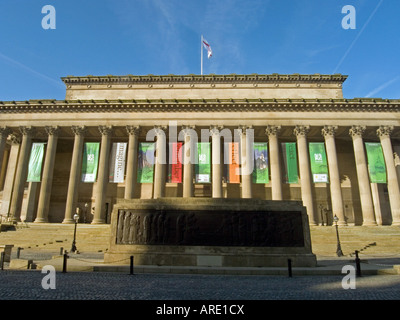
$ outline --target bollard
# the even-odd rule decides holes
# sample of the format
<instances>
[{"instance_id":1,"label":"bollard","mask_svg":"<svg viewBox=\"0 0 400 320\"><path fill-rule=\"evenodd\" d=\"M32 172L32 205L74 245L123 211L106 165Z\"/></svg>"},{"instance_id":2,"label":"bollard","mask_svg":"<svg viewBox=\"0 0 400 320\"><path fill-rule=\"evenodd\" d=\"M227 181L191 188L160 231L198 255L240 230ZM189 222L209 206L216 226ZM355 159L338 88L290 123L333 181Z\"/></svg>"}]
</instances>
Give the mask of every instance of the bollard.
<instances>
[{"instance_id":1,"label":"bollard","mask_svg":"<svg viewBox=\"0 0 400 320\"><path fill-rule=\"evenodd\" d=\"M17 250L17 259L21 258L20 257L20 251L24 249L20 247L18 247Z\"/></svg>"},{"instance_id":2,"label":"bollard","mask_svg":"<svg viewBox=\"0 0 400 320\"><path fill-rule=\"evenodd\" d=\"M130 275L133 275L134 273L134 256L130 256Z\"/></svg>"},{"instance_id":3,"label":"bollard","mask_svg":"<svg viewBox=\"0 0 400 320\"><path fill-rule=\"evenodd\" d=\"M62 273L66 273L67 271L67 260L68 256L66 252L65 252L63 256L63 268Z\"/></svg>"},{"instance_id":4,"label":"bollard","mask_svg":"<svg viewBox=\"0 0 400 320\"><path fill-rule=\"evenodd\" d=\"M292 277L292 263L291 259L288 259L288 271L289 277Z\"/></svg>"},{"instance_id":5,"label":"bollard","mask_svg":"<svg viewBox=\"0 0 400 320\"><path fill-rule=\"evenodd\" d=\"M4 264L5 254L4 252L1 252L0 261L1 270L5 269L4 268Z\"/></svg>"},{"instance_id":6,"label":"bollard","mask_svg":"<svg viewBox=\"0 0 400 320\"><path fill-rule=\"evenodd\" d=\"M358 253L360 253L356 250L355 252L356 256L355 263L356 261L356 275L359 277L361 277L361 273L360 258L359 260Z\"/></svg>"},{"instance_id":7,"label":"bollard","mask_svg":"<svg viewBox=\"0 0 400 320\"><path fill-rule=\"evenodd\" d=\"M60 247L60 255L64 254L63 253L63 247Z\"/></svg>"}]
</instances>

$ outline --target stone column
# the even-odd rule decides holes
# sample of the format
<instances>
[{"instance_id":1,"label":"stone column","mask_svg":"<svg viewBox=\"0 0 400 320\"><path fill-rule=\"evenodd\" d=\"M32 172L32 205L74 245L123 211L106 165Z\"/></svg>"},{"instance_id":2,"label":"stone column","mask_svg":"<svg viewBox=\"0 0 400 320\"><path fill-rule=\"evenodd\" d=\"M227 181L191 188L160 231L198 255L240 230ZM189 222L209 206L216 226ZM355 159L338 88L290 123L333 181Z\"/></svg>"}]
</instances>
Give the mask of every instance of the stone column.
<instances>
[{"instance_id":1,"label":"stone column","mask_svg":"<svg viewBox=\"0 0 400 320\"><path fill-rule=\"evenodd\" d=\"M348 133L352 136L355 159L357 175L360 195L360 199L362 211L363 221L363 225L377 225L374 212L374 207L372 198L371 189L367 164L362 136L362 135L365 130L365 126L352 126Z\"/></svg>"},{"instance_id":2,"label":"stone column","mask_svg":"<svg viewBox=\"0 0 400 320\"><path fill-rule=\"evenodd\" d=\"M303 204L306 207L310 225L318 225L318 220L317 213L315 209L313 200L312 191L312 186L311 173L307 140L306 136L309 130L309 126L304 126L300 125L295 127L294 134L296 135L298 148L299 165L301 188L301 192Z\"/></svg>"},{"instance_id":3,"label":"stone column","mask_svg":"<svg viewBox=\"0 0 400 320\"><path fill-rule=\"evenodd\" d=\"M282 183L281 170L279 156L279 151L278 134L281 128L280 126L267 126L265 132L268 137L269 143L269 151L271 171L271 188L272 200L283 200L282 191Z\"/></svg>"},{"instance_id":4,"label":"stone column","mask_svg":"<svg viewBox=\"0 0 400 320\"><path fill-rule=\"evenodd\" d=\"M240 126L239 128L241 151L241 172L242 198L252 198L252 174L254 165L253 146L252 144L254 140L254 135L253 130L251 126Z\"/></svg>"},{"instance_id":5,"label":"stone column","mask_svg":"<svg viewBox=\"0 0 400 320\"><path fill-rule=\"evenodd\" d=\"M38 204L37 216L34 222L37 223L43 223L48 222L48 215L49 211L50 199L52 187L53 175L55 159L58 137L59 127L44 127L48 135L48 141L43 169L42 179Z\"/></svg>"},{"instance_id":6,"label":"stone column","mask_svg":"<svg viewBox=\"0 0 400 320\"><path fill-rule=\"evenodd\" d=\"M0 210L0 214L4 216L9 214L12 194L15 178L15 174L17 166L19 152L21 140L17 135L11 133L10 137L11 143L11 148L7 168L3 191L2 201Z\"/></svg>"},{"instance_id":7,"label":"stone column","mask_svg":"<svg viewBox=\"0 0 400 320\"><path fill-rule=\"evenodd\" d=\"M0 127L0 170L2 167L3 162L5 147L6 147L7 139L8 136L11 132L10 128L6 127Z\"/></svg>"},{"instance_id":8,"label":"stone column","mask_svg":"<svg viewBox=\"0 0 400 320\"><path fill-rule=\"evenodd\" d=\"M394 155L390 137L393 127L391 126L380 126L378 130L377 129L377 134L380 139L381 144L385 160L387 176L387 183L390 205L392 217L392 225L400 225L400 194L399 183L395 166L394 159Z\"/></svg>"},{"instance_id":9,"label":"stone column","mask_svg":"<svg viewBox=\"0 0 400 320\"><path fill-rule=\"evenodd\" d=\"M102 136L101 141L99 163L98 178L96 188L96 194L95 203L94 216L92 224L101 224L105 223L105 208L107 188L109 180L109 157L111 141L112 130L112 126L99 126L99 130Z\"/></svg>"},{"instance_id":10,"label":"stone column","mask_svg":"<svg viewBox=\"0 0 400 320\"><path fill-rule=\"evenodd\" d=\"M124 199L133 199L134 195L134 189L137 177L137 173L138 151L138 146L139 126L126 126L126 129L129 135L128 149L127 156L127 168L125 186L125 192Z\"/></svg>"},{"instance_id":11,"label":"stone column","mask_svg":"<svg viewBox=\"0 0 400 320\"><path fill-rule=\"evenodd\" d=\"M165 131L168 129L164 126L155 126L155 133L157 138L156 143L156 156L155 160L154 183L154 199L160 198L165 196L165 175L166 169L165 171L166 165L166 136Z\"/></svg>"},{"instance_id":12,"label":"stone column","mask_svg":"<svg viewBox=\"0 0 400 320\"><path fill-rule=\"evenodd\" d=\"M221 147L221 143L220 130L224 127L220 126L210 126L210 134L212 137L212 198L222 198L222 180Z\"/></svg>"},{"instance_id":13,"label":"stone column","mask_svg":"<svg viewBox=\"0 0 400 320\"><path fill-rule=\"evenodd\" d=\"M194 196L193 177L193 167L195 155L195 135L194 126L184 126L182 129L184 136L184 146L183 152L184 150L183 163L183 197L185 198Z\"/></svg>"},{"instance_id":14,"label":"stone column","mask_svg":"<svg viewBox=\"0 0 400 320\"><path fill-rule=\"evenodd\" d=\"M67 196L66 205L65 217L64 218L63 223L74 223L73 216L76 212L77 201L78 195L78 187L80 182L80 178L83 152L84 134L87 128L83 126L74 126L71 128L75 136L74 140L74 144L71 165Z\"/></svg>"},{"instance_id":15,"label":"stone column","mask_svg":"<svg viewBox=\"0 0 400 320\"><path fill-rule=\"evenodd\" d=\"M322 130L322 134L325 139L326 150L329 170L330 186L331 199L332 207L332 212L333 216L335 215L339 218L338 225L347 225L344 213L344 208L340 180L335 141L335 133L337 129L337 126L325 126Z\"/></svg>"},{"instance_id":16,"label":"stone column","mask_svg":"<svg viewBox=\"0 0 400 320\"><path fill-rule=\"evenodd\" d=\"M10 215L13 221L20 221L20 217L24 192L25 185L27 177L28 169L29 159L32 143L32 137L34 132L34 128L30 127L19 127L22 134L22 141L20 151L15 179L14 184L12 198L10 208Z\"/></svg>"}]
</instances>

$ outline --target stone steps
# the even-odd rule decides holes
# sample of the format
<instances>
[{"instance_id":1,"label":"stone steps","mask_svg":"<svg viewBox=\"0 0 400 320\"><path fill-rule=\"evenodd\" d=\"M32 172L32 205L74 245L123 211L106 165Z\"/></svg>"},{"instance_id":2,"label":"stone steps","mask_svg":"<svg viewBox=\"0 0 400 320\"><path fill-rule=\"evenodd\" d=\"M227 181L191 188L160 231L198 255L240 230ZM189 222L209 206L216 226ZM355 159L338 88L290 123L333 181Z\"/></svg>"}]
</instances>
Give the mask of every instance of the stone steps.
<instances>
[{"instance_id":1,"label":"stone steps","mask_svg":"<svg viewBox=\"0 0 400 320\"><path fill-rule=\"evenodd\" d=\"M400 256L400 227L390 226L362 227L364 226L347 226L343 227L339 227L339 235L342 251L345 255L349 255L358 249L362 255L386 256ZM74 228L74 224L60 224L48 223L42 224L28 223L26 227L18 227L14 231L0 232L0 244L13 244L14 248L21 247L25 249L34 249L50 251L57 251L62 247L69 250L73 239ZM100 225L78 224L77 229L76 243L79 251L84 252L105 252L109 243L110 225ZM335 227L331 226L310 226L313 253L319 256L328 256L332 257L336 256L337 240ZM373 243L377 245L366 247Z\"/></svg>"},{"instance_id":2,"label":"stone steps","mask_svg":"<svg viewBox=\"0 0 400 320\"><path fill-rule=\"evenodd\" d=\"M62 247L69 250L73 240L74 228L74 224L57 224L47 223L41 224L29 223L25 226L17 227L16 229L0 233L0 244L13 244L14 248L19 247L26 249L34 249L58 251ZM109 225L93 225L77 224L76 242L79 251L94 252L104 251L107 249L109 240Z\"/></svg>"},{"instance_id":3,"label":"stone steps","mask_svg":"<svg viewBox=\"0 0 400 320\"><path fill-rule=\"evenodd\" d=\"M344 255L348 255L353 253L357 250L364 255L384 256L395 255L400 256L400 227L394 226L376 226L372 227L356 226L344 226L338 228L341 248ZM320 256L335 256L337 247L337 238L335 226L321 226L315 227L310 227L313 253Z\"/></svg>"}]
</instances>

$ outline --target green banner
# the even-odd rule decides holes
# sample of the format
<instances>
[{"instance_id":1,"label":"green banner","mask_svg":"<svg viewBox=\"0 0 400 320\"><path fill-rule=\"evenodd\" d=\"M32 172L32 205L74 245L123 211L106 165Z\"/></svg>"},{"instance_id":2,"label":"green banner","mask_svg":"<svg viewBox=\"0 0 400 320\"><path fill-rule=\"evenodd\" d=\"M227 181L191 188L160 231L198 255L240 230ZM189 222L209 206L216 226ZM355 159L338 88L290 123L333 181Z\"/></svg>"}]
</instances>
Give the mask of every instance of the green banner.
<instances>
[{"instance_id":1,"label":"green banner","mask_svg":"<svg viewBox=\"0 0 400 320\"><path fill-rule=\"evenodd\" d=\"M99 157L99 153L100 143L96 142L92 143L88 142L84 144L84 149L82 163L82 182L95 182L97 177L97 173Z\"/></svg>"},{"instance_id":2,"label":"green banner","mask_svg":"<svg viewBox=\"0 0 400 320\"><path fill-rule=\"evenodd\" d=\"M311 170L313 178L313 183L328 183L328 168L326 154L325 150L325 146L323 142L319 143L319 142L315 143L311 142L309 144L309 150L311 166Z\"/></svg>"},{"instance_id":3,"label":"green banner","mask_svg":"<svg viewBox=\"0 0 400 320\"><path fill-rule=\"evenodd\" d=\"M380 143L365 143L367 155L368 163L368 167L370 178L370 183L387 183L386 174L386 169L384 157L381 145Z\"/></svg>"},{"instance_id":4,"label":"green banner","mask_svg":"<svg viewBox=\"0 0 400 320\"><path fill-rule=\"evenodd\" d=\"M144 142L139 144L138 165L138 170L137 181L140 183L153 183L154 173L154 167L155 159L154 155L155 147L155 143Z\"/></svg>"},{"instance_id":5,"label":"green banner","mask_svg":"<svg viewBox=\"0 0 400 320\"><path fill-rule=\"evenodd\" d=\"M293 184L298 183L298 173L297 156L296 143L294 142L287 142L281 144L282 148L282 156L284 164L284 179L283 179L285 183Z\"/></svg>"},{"instance_id":6,"label":"green banner","mask_svg":"<svg viewBox=\"0 0 400 320\"><path fill-rule=\"evenodd\" d=\"M267 143L262 143L256 142L253 144L254 154L254 168L252 178L253 176L253 183L269 183L269 179L268 158L268 148Z\"/></svg>"},{"instance_id":7,"label":"green banner","mask_svg":"<svg viewBox=\"0 0 400 320\"><path fill-rule=\"evenodd\" d=\"M209 142L205 142L203 143L197 143L197 162L195 165L195 171L196 183L210 183L211 179L210 178L211 173L210 148L210 144Z\"/></svg>"},{"instance_id":8,"label":"green banner","mask_svg":"<svg viewBox=\"0 0 400 320\"><path fill-rule=\"evenodd\" d=\"M30 182L40 182L41 180L41 176L42 164L44 153L44 143L33 143L32 146L29 162L28 168L28 172L27 181Z\"/></svg>"}]
</instances>

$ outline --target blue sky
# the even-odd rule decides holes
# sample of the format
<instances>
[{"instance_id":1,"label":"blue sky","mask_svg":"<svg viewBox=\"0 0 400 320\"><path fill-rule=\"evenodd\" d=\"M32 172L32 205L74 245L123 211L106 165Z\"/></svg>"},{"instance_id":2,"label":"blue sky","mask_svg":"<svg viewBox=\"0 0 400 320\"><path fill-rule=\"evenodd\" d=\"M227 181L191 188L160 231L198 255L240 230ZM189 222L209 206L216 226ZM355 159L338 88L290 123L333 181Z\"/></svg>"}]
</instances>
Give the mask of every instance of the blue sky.
<instances>
[{"instance_id":1,"label":"blue sky","mask_svg":"<svg viewBox=\"0 0 400 320\"><path fill-rule=\"evenodd\" d=\"M202 33L212 47L213 55L211 59L204 58L204 74L249 74L253 73L264 74L278 73L285 74L324 74L341 73L349 76L344 85L343 91L346 98L363 97L400 98L400 0L179 0L0 0L0 100L65 99L65 87L59 77L70 75L78 76L95 75L200 74L200 41ZM56 30L46 30L42 28L42 9L43 5L53 5L56 10ZM353 5L356 10L356 29L342 29L342 8L346 5Z\"/></svg>"}]
</instances>

